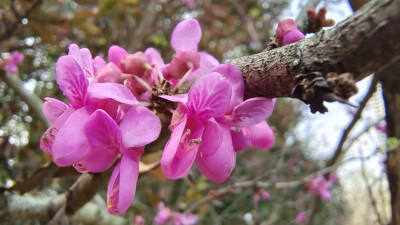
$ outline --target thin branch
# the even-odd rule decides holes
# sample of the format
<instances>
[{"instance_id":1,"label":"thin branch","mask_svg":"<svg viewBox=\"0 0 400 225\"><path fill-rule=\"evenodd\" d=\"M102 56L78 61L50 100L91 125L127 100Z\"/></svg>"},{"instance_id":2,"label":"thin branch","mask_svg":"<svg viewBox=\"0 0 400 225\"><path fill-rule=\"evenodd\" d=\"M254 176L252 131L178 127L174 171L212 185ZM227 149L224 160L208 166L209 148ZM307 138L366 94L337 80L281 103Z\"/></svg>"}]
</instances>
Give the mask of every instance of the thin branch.
<instances>
[{"instance_id":1,"label":"thin branch","mask_svg":"<svg viewBox=\"0 0 400 225\"><path fill-rule=\"evenodd\" d=\"M37 0L32 3L32 4L25 13L18 18L17 19L11 26L6 29L6 30L0 38L0 43L2 42L13 35L17 28L23 18L27 18L42 2L42 0Z\"/></svg>"},{"instance_id":2,"label":"thin branch","mask_svg":"<svg viewBox=\"0 0 400 225\"><path fill-rule=\"evenodd\" d=\"M380 225L384 225L385 224L382 219L379 211L377 207L377 202L375 198L374 197L372 190L371 185L368 184L368 178L365 169L365 162L363 158L363 154L361 149L359 149L359 153L361 158L360 164L361 162L361 172L364 182L366 186L370 201L374 212Z\"/></svg>"},{"instance_id":3,"label":"thin branch","mask_svg":"<svg viewBox=\"0 0 400 225\"><path fill-rule=\"evenodd\" d=\"M42 111L42 107L43 103L41 99L36 95L34 93L30 92L23 88L22 81L15 75L10 74L4 71L5 70L0 70L0 79L4 81L7 85L9 87L14 90L15 93L22 98L22 99L29 107L32 111L46 126L50 126L51 124L44 115Z\"/></svg>"}]
</instances>

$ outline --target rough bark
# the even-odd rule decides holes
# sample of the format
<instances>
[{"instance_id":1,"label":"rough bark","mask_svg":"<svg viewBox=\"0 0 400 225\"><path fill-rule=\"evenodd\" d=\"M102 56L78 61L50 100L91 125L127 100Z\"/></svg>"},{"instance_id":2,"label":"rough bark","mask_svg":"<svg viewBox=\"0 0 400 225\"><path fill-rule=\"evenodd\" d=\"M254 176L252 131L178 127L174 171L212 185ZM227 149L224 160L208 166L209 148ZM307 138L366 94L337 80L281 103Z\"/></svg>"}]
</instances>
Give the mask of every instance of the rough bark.
<instances>
[{"instance_id":1,"label":"rough bark","mask_svg":"<svg viewBox=\"0 0 400 225\"><path fill-rule=\"evenodd\" d=\"M399 77L400 69L400 59L398 61L379 74L380 78L383 88L383 94L385 102L386 115L387 127L387 133L388 137L394 137L400 140L400 88L400 75ZM387 174L391 196L392 220L391 224L395 225L400 224L400 154L400 146L398 146L396 150L390 151L387 155Z\"/></svg>"},{"instance_id":2,"label":"rough bark","mask_svg":"<svg viewBox=\"0 0 400 225\"><path fill-rule=\"evenodd\" d=\"M245 81L246 89L245 94L247 98L256 96L275 97L292 97L291 93L296 84L294 78L297 74L315 71L319 71L325 74L329 72L335 72L339 74L349 72L355 76L356 80L360 80L370 74L384 68L400 56L400 27L398 23L400 19L400 0L387 0L383 1L372 1L359 10L346 20L331 29L322 31L311 37L293 44L256 54L235 59L230 61L241 69Z\"/></svg>"}]
</instances>

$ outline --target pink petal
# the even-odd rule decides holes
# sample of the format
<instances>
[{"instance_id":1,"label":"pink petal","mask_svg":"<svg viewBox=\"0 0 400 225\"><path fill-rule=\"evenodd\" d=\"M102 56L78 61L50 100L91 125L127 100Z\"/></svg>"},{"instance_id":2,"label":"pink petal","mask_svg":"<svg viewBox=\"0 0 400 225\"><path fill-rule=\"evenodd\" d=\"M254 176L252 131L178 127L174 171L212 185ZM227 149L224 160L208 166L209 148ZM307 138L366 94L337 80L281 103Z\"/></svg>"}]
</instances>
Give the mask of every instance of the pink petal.
<instances>
[{"instance_id":1,"label":"pink petal","mask_svg":"<svg viewBox=\"0 0 400 225\"><path fill-rule=\"evenodd\" d=\"M147 60L150 65L156 65L160 67L163 67L165 64L163 59L160 54L156 49L152 48L147 48L145 52L144 52L147 58Z\"/></svg>"},{"instance_id":2,"label":"pink petal","mask_svg":"<svg viewBox=\"0 0 400 225\"><path fill-rule=\"evenodd\" d=\"M235 152L241 151L246 149L247 148L251 145L251 142L249 137L243 133L243 131L238 130L234 130L230 129L231 133L233 147Z\"/></svg>"},{"instance_id":3,"label":"pink petal","mask_svg":"<svg viewBox=\"0 0 400 225\"><path fill-rule=\"evenodd\" d=\"M54 141L57 135L59 130L63 127L64 124L70 116L75 110L74 108L70 107L63 114L58 117L46 131L42 136L41 140L40 141L40 148L45 152L51 155L53 154L52 148L53 148Z\"/></svg>"},{"instance_id":4,"label":"pink petal","mask_svg":"<svg viewBox=\"0 0 400 225\"><path fill-rule=\"evenodd\" d=\"M230 82L232 89L232 96L228 111L229 112L237 105L241 103L243 101L244 91L245 90L244 83L241 71L235 66L231 64L222 64L212 69L212 72L216 72L222 75Z\"/></svg>"},{"instance_id":5,"label":"pink petal","mask_svg":"<svg viewBox=\"0 0 400 225\"><path fill-rule=\"evenodd\" d=\"M112 62L120 68L121 68L120 62L122 59L124 55L128 54L124 49L118 46L114 45L109 48L108 55L109 62Z\"/></svg>"},{"instance_id":6,"label":"pink petal","mask_svg":"<svg viewBox=\"0 0 400 225\"><path fill-rule=\"evenodd\" d=\"M235 165L236 158L236 154L233 149L231 136L230 135L230 130L228 126L224 120L217 121L220 125L223 131L223 136L222 143L220 147L215 154L208 157L201 154L197 154L196 160L196 164L201 173L209 179L215 182L224 182L230 175Z\"/></svg>"},{"instance_id":7,"label":"pink petal","mask_svg":"<svg viewBox=\"0 0 400 225\"><path fill-rule=\"evenodd\" d=\"M43 113L48 120L53 123L56 119L64 113L68 108L68 106L64 103L56 99L48 97L45 98L46 102L45 101L43 105L42 108Z\"/></svg>"},{"instance_id":8,"label":"pink petal","mask_svg":"<svg viewBox=\"0 0 400 225\"><path fill-rule=\"evenodd\" d=\"M82 62L82 68L84 71L85 75L87 78L94 77L93 68L93 59L91 54L89 50L90 49L85 48L81 48L83 49L80 49L80 53Z\"/></svg>"},{"instance_id":9,"label":"pink petal","mask_svg":"<svg viewBox=\"0 0 400 225\"><path fill-rule=\"evenodd\" d=\"M197 20L195 19L189 19L181 22L177 24L173 31L171 39L171 45L176 52L181 51L186 51L188 50L197 51L198 45L200 41L202 35L202 31L200 26Z\"/></svg>"},{"instance_id":10,"label":"pink petal","mask_svg":"<svg viewBox=\"0 0 400 225\"><path fill-rule=\"evenodd\" d=\"M139 171L139 162L143 149L127 149L122 157L121 162L115 167L110 179L108 187L107 198L107 208L110 214L121 214L125 213L131 204L134 198L136 189L136 184L138 179Z\"/></svg>"},{"instance_id":11,"label":"pink petal","mask_svg":"<svg viewBox=\"0 0 400 225\"><path fill-rule=\"evenodd\" d=\"M327 189L322 189L321 191L320 189L318 193L321 198L325 200L329 200L333 197L332 196L329 190Z\"/></svg>"},{"instance_id":12,"label":"pink petal","mask_svg":"<svg viewBox=\"0 0 400 225\"><path fill-rule=\"evenodd\" d=\"M59 130L57 135L54 141L53 148L53 160L57 165L62 166L69 166L78 163L86 158L90 152L91 148L85 133L84 125L87 120L93 112L94 110L88 107L85 107L77 110L69 116L63 127Z\"/></svg>"},{"instance_id":13,"label":"pink petal","mask_svg":"<svg viewBox=\"0 0 400 225\"><path fill-rule=\"evenodd\" d=\"M120 127L122 133L122 137L123 143L125 147L140 147L150 143L157 139L160 133L161 129L161 123L158 117L151 111L145 107L137 105L139 106L134 106L128 111L124 117L121 122Z\"/></svg>"},{"instance_id":14,"label":"pink petal","mask_svg":"<svg viewBox=\"0 0 400 225\"><path fill-rule=\"evenodd\" d=\"M118 102L131 105L138 104L138 102L136 98L129 89L125 86L121 84L113 83L93 83L95 84L91 84L88 88L88 92L91 99L94 99L98 101L100 100L107 99L112 99Z\"/></svg>"},{"instance_id":15,"label":"pink petal","mask_svg":"<svg viewBox=\"0 0 400 225\"><path fill-rule=\"evenodd\" d=\"M204 131L201 137L202 141L199 147L199 154L202 154L208 157L209 156L213 155L219 148L220 147L222 142L223 134L222 130L220 126L214 119L210 119L207 123Z\"/></svg>"},{"instance_id":16,"label":"pink petal","mask_svg":"<svg viewBox=\"0 0 400 225\"><path fill-rule=\"evenodd\" d=\"M270 116L273 110L274 105L272 99L260 97L250 98L236 106L230 116L227 116L229 126L234 127L243 127L248 126L255 125L263 121Z\"/></svg>"},{"instance_id":17,"label":"pink petal","mask_svg":"<svg viewBox=\"0 0 400 225\"><path fill-rule=\"evenodd\" d=\"M176 95L159 95L160 98L164 98L165 99L173 102L177 102L182 103L186 105L186 104L188 100L188 94L180 94Z\"/></svg>"},{"instance_id":18,"label":"pink petal","mask_svg":"<svg viewBox=\"0 0 400 225\"><path fill-rule=\"evenodd\" d=\"M122 139L120 130L118 126L112 118L106 113L102 110L96 110L90 117L87 121L84 127L86 136L90 145L92 149L90 153L87 158L80 163L90 172L101 172L109 168L113 164L116 159L119 152L120 144Z\"/></svg>"},{"instance_id":19,"label":"pink petal","mask_svg":"<svg viewBox=\"0 0 400 225\"><path fill-rule=\"evenodd\" d=\"M101 57L100 56L96 56L93 60L93 66L95 73L97 72L103 67L107 64L105 60Z\"/></svg>"},{"instance_id":20,"label":"pink petal","mask_svg":"<svg viewBox=\"0 0 400 225\"><path fill-rule=\"evenodd\" d=\"M80 51L79 46L75 44L70 44L68 47L68 55L75 57L76 60L81 67L82 67L82 57Z\"/></svg>"},{"instance_id":21,"label":"pink petal","mask_svg":"<svg viewBox=\"0 0 400 225\"><path fill-rule=\"evenodd\" d=\"M217 73L210 73L198 79L192 86L189 91L187 107L190 114L202 121L206 121L212 117L219 117L225 114L228 108L232 93L231 87L228 81L224 77Z\"/></svg>"},{"instance_id":22,"label":"pink petal","mask_svg":"<svg viewBox=\"0 0 400 225\"><path fill-rule=\"evenodd\" d=\"M296 29L296 30L289 31L289 32L284 35L281 43L279 43L283 46L289 44L294 43L301 40L305 38L305 36L301 31Z\"/></svg>"},{"instance_id":23,"label":"pink petal","mask_svg":"<svg viewBox=\"0 0 400 225\"><path fill-rule=\"evenodd\" d=\"M215 68L216 66L220 65L217 59L211 55L205 52L199 52L200 58L200 67L194 71L192 73L189 77L188 80L190 80L201 75L204 75L211 71L211 69Z\"/></svg>"},{"instance_id":24,"label":"pink petal","mask_svg":"<svg viewBox=\"0 0 400 225\"><path fill-rule=\"evenodd\" d=\"M63 56L59 58L56 64L56 80L59 87L63 93L68 99L71 105L76 109L77 109L83 106L85 101L86 95L87 90L89 83L87 79L84 74L84 72L79 64L73 56L67 55L69 56Z\"/></svg>"},{"instance_id":25,"label":"pink petal","mask_svg":"<svg viewBox=\"0 0 400 225\"><path fill-rule=\"evenodd\" d=\"M185 116L180 123L176 125L173 131L169 140L165 146L161 160L161 165L163 172L165 176L171 179L177 179L185 177L188 174L197 154L198 146L197 144L193 144L188 147L187 143L183 143L182 138L185 132L187 132L186 126L188 121L185 114Z\"/></svg>"},{"instance_id":26,"label":"pink petal","mask_svg":"<svg viewBox=\"0 0 400 225\"><path fill-rule=\"evenodd\" d=\"M274 144L275 140L275 136L272 130L269 126L266 121L264 121L256 125L243 128L245 134L250 138L251 144L253 146L257 148L264 149L266 149L271 148Z\"/></svg>"},{"instance_id":27,"label":"pink petal","mask_svg":"<svg viewBox=\"0 0 400 225\"><path fill-rule=\"evenodd\" d=\"M104 83L108 82L113 83L118 83L122 82L122 78L121 77L122 73L120 69L113 63L108 63L108 64L102 67L98 72L96 76L98 82L100 83Z\"/></svg>"}]
</instances>

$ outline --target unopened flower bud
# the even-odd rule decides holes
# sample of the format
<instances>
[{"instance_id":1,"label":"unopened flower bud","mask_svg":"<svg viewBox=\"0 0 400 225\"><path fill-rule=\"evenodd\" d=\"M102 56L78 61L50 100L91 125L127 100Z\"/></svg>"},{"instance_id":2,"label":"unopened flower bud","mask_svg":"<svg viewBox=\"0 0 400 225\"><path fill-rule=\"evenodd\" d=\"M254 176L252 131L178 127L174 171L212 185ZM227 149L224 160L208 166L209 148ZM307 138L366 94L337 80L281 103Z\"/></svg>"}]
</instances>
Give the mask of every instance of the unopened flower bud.
<instances>
[{"instance_id":1,"label":"unopened flower bud","mask_svg":"<svg viewBox=\"0 0 400 225\"><path fill-rule=\"evenodd\" d=\"M108 64L100 69L97 75L97 81L100 83L107 83L105 82L117 83L121 82L121 77L122 73L120 69L113 63L108 63Z\"/></svg>"},{"instance_id":2,"label":"unopened flower bud","mask_svg":"<svg viewBox=\"0 0 400 225\"><path fill-rule=\"evenodd\" d=\"M298 29L296 24L294 20L292 19L285 19L281 21L280 21L277 28L276 33L279 43L282 46L296 42L305 38L305 35Z\"/></svg>"},{"instance_id":3,"label":"unopened flower bud","mask_svg":"<svg viewBox=\"0 0 400 225\"><path fill-rule=\"evenodd\" d=\"M122 69L124 73L127 73L139 76L139 77L143 75L145 71L149 69L149 65L147 63L147 59L146 55L142 52L135 52L137 53L124 55L120 63Z\"/></svg>"},{"instance_id":4,"label":"unopened flower bud","mask_svg":"<svg viewBox=\"0 0 400 225\"><path fill-rule=\"evenodd\" d=\"M168 76L177 79L181 79L192 66L192 70L199 68L200 64L200 55L195 51L181 51L183 52L178 52L176 56L175 56L167 67Z\"/></svg>"}]
</instances>

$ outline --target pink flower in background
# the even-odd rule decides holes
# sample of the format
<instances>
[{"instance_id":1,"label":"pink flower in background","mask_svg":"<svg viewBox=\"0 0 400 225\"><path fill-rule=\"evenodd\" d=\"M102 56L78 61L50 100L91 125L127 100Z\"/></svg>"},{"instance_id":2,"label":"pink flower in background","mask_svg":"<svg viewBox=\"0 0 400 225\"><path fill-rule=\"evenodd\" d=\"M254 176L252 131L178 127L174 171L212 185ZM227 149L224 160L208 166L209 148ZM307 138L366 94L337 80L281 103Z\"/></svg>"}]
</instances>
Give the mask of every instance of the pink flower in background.
<instances>
[{"instance_id":1,"label":"pink flower in background","mask_svg":"<svg viewBox=\"0 0 400 225\"><path fill-rule=\"evenodd\" d=\"M266 190L262 189L259 191L261 192L261 196L265 199L267 200L271 198L271 196Z\"/></svg>"},{"instance_id":2,"label":"pink flower in background","mask_svg":"<svg viewBox=\"0 0 400 225\"><path fill-rule=\"evenodd\" d=\"M192 9L196 8L196 0L183 0L183 2L187 7Z\"/></svg>"},{"instance_id":3,"label":"pink flower in background","mask_svg":"<svg viewBox=\"0 0 400 225\"><path fill-rule=\"evenodd\" d=\"M14 74L18 73L18 67L17 65L23 61L24 57L25 56L17 51L13 51L10 56L5 59L6 69L9 73Z\"/></svg>"},{"instance_id":4,"label":"pink flower in background","mask_svg":"<svg viewBox=\"0 0 400 225\"><path fill-rule=\"evenodd\" d=\"M306 212L302 212L304 211L300 212L297 214L295 221L296 219L296 223L300 224L304 223L307 217L307 216Z\"/></svg>"},{"instance_id":5,"label":"pink flower in background","mask_svg":"<svg viewBox=\"0 0 400 225\"><path fill-rule=\"evenodd\" d=\"M163 202L160 202L158 206L158 210L156 215L154 219L154 223L159 225L163 225L173 221L175 225L193 225L197 223L198 221L198 216L193 214L186 214L175 212L166 207L165 206Z\"/></svg>"},{"instance_id":6,"label":"pink flower in background","mask_svg":"<svg viewBox=\"0 0 400 225\"><path fill-rule=\"evenodd\" d=\"M284 19L279 22L276 32L277 37L280 45L283 46L289 44L294 43L305 38L305 36L297 27L296 22L292 19Z\"/></svg>"},{"instance_id":7,"label":"pink flower in background","mask_svg":"<svg viewBox=\"0 0 400 225\"><path fill-rule=\"evenodd\" d=\"M338 179L337 175L333 173L332 175L331 173L329 180L326 180L324 176L322 175L318 175L307 184L308 188L308 190L315 193L325 200L329 200L332 198L331 193L329 189L334 183L338 181Z\"/></svg>"},{"instance_id":8,"label":"pink flower in background","mask_svg":"<svg viewBox=\"0 0 400 225\"><path fill-rule=\"evenodd\" d=\"M135 216L134 225L145 225L145 220L142 216L138 215Z\"/></svg>"},{"instance_id":9,"label":"pink flower in background","mask_svg":"<svg viewBox=\"0 0 400 225\"><path fill-rule=\"evenodd\" d=\"M262 189L258 189L253 195L253 200L254 202L258 202L261 198L261 197L266 200L270 199L271 197L271 196L266 190Z\"/></svg>"},{"instance_id":10,"label":"pink flower in background","mask_svg":"<svg viewBox=\"0 0 400 225\"><path fill-rule=\"evenodd\" d=\"M260 195L256 193L254 194L253 195L253 202L259 202L260 200Z\"/></svg>"}]
</instances>

